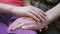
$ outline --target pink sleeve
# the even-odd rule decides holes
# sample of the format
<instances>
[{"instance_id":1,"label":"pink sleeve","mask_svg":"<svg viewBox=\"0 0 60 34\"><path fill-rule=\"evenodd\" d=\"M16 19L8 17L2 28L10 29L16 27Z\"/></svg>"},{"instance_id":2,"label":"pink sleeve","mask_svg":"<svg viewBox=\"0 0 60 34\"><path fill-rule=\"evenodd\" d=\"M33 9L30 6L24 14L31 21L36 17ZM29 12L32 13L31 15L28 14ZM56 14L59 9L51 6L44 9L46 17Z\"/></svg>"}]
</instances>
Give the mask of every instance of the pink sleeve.
<instances>
[{"instance_id":1,"label":"pink sleeve","mask_svg":"<svg viewBox=\"0 0 60 34\"><path fill-rule=\"evenodd\" d=\"M13 5L18 6L22 6L22 0L0 0L0 3L4 3Z\"/></svg>"}]
</instances>

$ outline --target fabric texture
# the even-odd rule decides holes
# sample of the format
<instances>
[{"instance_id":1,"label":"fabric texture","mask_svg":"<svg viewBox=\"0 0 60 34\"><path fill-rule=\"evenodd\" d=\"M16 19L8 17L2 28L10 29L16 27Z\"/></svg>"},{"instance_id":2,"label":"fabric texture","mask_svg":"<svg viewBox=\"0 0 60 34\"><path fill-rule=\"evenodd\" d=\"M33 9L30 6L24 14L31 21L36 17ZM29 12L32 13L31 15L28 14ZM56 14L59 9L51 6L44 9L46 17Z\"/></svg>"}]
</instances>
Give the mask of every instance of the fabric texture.
<instances>
[{"instance_id":1,"label":"fabric texture","mask_svg":"<svg viewBox=\"0 0 60 34\"><path fill-rule=\"evenodd\" d=\"M13 5L18 6L22 6L22 0L0 0L0 3L4 3Z\"/></svg>"},{"instance_id":2,"label":"fabric texture","mask_svg":"<svg viewBox=\"0 0 60 34\"><path fill-rule=\"evenodd\" d=\"M12 33L7 33L8 26L5 24L1 22L0 23L0 34L37 34L36 31L32 30L24 30L20 29L13 31L10 32Z\"/></svg>"},{"instance_id":3,"label":"fabric texture","mask_svg":"<svg viewBox=\"0 0 60 34\"><path fill-rule=\"evenodd\" d=\"M9 24L10 24L18 18L20 18L20 16L16 16L11 14L2 14L1 12L0 17L0 33L3 34L37 34L37 32L33 30L26 30L18 29L20 30L11 31L11 33L8 33L7 31ZM3 3L13 5L18 6L22 6L22 0L0 0L0 3Z\"/></svg>"}]
</instances>

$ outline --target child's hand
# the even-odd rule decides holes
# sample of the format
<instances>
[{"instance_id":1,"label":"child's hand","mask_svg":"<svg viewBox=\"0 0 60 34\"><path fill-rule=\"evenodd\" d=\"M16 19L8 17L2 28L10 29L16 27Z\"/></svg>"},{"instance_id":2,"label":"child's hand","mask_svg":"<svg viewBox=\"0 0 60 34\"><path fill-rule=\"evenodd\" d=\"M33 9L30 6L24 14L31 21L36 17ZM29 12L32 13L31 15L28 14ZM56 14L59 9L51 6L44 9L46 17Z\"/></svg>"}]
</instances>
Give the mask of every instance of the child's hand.
<instances>
[{"instance_id":1,"label":"child's hand","mask_svg":"<svg viewBox=\"0 0 60 34\"><path fill-rule=\"evenodd\" d=\"M44 21L46 16L44 12L42 10L32 6L26 6L24 7L16 7L12 9L12 13L16 15L22 16L26 16L34 19L35 20L39 21L41 21L39 20Z\"/></svg>"},{"instance_id":2,"label":"child's hand","mask_svg":"<svg viewBox=\"0 0 60 34\"><path fill-rule=\"evenodd\" d=\"M22 18L19 18L14 21L10 26L8 30L9 31L19 29L29 29L40 30L44 28L43 24L41 23L36 23L36 21L34 21L34 20L30 18L24 18L26 17Z\"/></svg>"}]
</instances>

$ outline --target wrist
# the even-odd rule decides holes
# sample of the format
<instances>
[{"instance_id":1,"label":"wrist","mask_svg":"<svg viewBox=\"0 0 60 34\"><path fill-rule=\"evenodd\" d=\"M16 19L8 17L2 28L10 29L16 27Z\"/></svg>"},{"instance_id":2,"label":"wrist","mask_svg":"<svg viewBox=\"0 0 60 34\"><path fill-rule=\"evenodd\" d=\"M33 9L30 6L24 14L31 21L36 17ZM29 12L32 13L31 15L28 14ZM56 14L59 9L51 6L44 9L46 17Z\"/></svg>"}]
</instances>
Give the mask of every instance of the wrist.
<instances>
[{"instance_id":1,"label":"wrist","mask_svg":"<svg viewBox=\"0 0 60 34\"><path fill-rule=\"evenodd\" d=\"M12 8L15 7L15 6L7 4L1 3L0 4L0 10L2 10L1 13L9 13L9 15L12 11Z\"/></svg>"},{"instance_id":2,"label":"wrist","mask_svg":"<svg viewBox=\"0 0 60 34\"><path fill-rule=\"evenodd\" d=\"M23 13L25 13L26 7L14 7L13 9L12 7L12 12L11 13L18 16L22 16L26 14Z\"/></svg>"},{"instance_id":3,"label":"wrist","mask_svg":"<svg viewBox=\"0 0 60 34\"><path fill-rule=\"evenodd\" d=\"M51 22L55 21L60 15L60 2L59 4L46 12L47 18L48 21Z\"/></svg>"}]
</instances>

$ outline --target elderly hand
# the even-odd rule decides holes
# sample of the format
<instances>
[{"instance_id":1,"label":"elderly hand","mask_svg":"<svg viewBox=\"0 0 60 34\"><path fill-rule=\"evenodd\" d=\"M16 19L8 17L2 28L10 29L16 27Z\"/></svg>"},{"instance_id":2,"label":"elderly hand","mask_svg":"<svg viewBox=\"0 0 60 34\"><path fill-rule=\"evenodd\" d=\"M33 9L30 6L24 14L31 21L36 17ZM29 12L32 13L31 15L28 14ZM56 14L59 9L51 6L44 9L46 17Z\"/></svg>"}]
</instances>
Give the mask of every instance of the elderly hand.
<instances>
[{"instance_id":1,"label":"elderly hand","mask_svg":"<svg viewBox=\"0 0 60 34\"><path fill-rule=\"evenodd\" d=\"M37 22L30 18L27 18L23 17L21 18L16 19L10 26L9 25L8 31L19 29L28 29L39 30L41 31L44 27L45 26L41 23Z\"/></svg>"}]
</instances>

